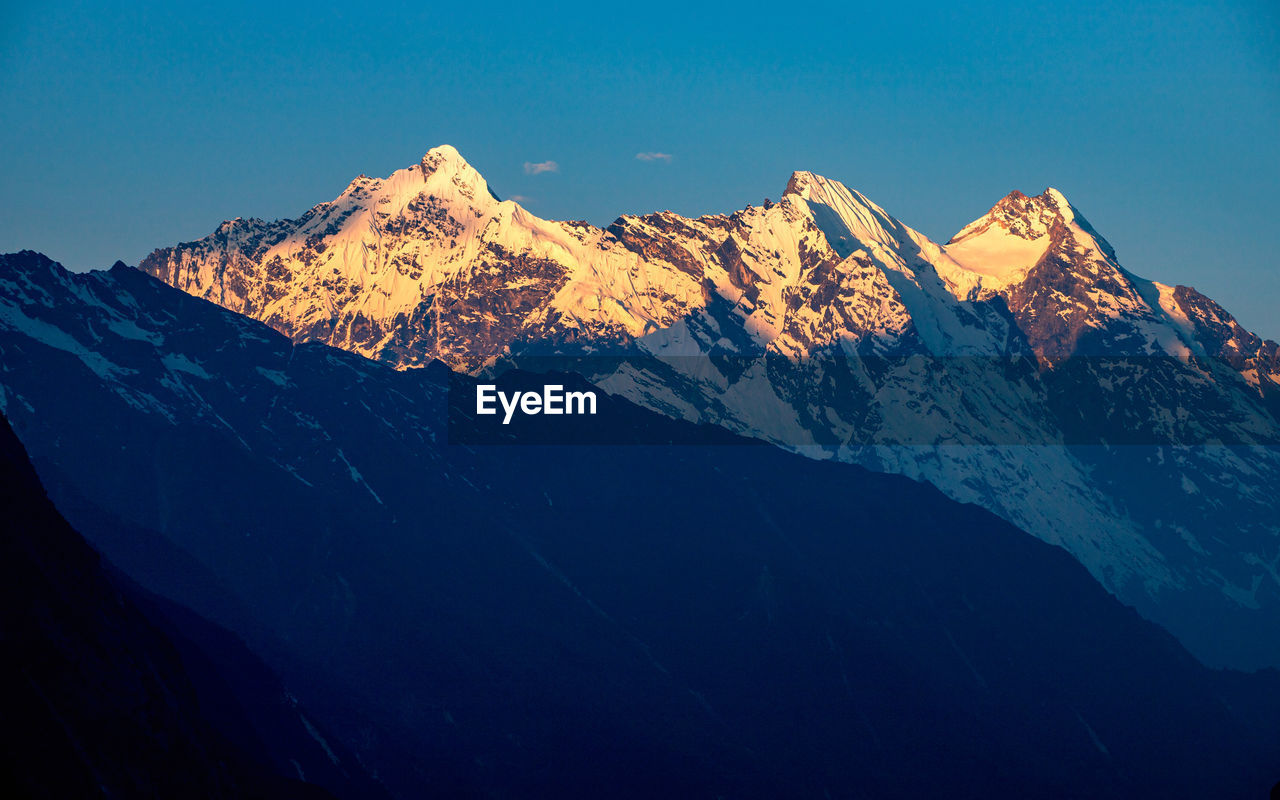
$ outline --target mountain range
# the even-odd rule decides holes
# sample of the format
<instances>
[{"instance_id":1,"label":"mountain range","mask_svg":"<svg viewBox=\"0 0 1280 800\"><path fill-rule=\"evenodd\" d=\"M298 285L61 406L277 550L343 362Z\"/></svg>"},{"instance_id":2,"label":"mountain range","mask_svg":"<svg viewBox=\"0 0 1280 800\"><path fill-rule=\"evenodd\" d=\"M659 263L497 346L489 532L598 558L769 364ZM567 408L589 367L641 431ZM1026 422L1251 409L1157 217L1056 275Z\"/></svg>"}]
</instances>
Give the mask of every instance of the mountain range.
<instances>
[{"instance_id":1,"label":"mountain range","mask_svg":"<svg viewBox=\"0 0 1280 800\"><path fill-rule=\"evenodd\" d=\"M0 258L0 402L59 512L133 582L190 610L170 613L181 632L225 625L264 661L314 722L314 740L397 797L925 796L1254 797L1273 782L1280 757L1280 673L1209 670L1165 632L1110 596L1070 554L923 483L745 440L716 426L672 419L617 395L602 395L600 422L648 437L634 445L605 447L521 442L529 432L516 425L506 446L466 443L482 421L465 413L476 380L438 363L404 371L319 343L296 343L262 323L190 296L124 265L79 275L29 251ZM540 386L545 376L513 368L492 379L507 387ZM557 381L588 390L586 378L559 372ZM329 788L341 796L369 796L367 786Z\"/></svg>"},{"instance_id":2,"label":"mountain range","mask_svg":"<svg viewBox=\"0 0 1280 800\"><path fill-rule=\"evenodd\" d=\"M539 219L514 201L503 201L454 148L442 145L384 180L359 176L335 200L317 205L295 220L225 222L206 239L156 250L139 269L182 290L263 322L295 341L329 344L405 370L440 361L462 372L493 375L514 365L530 370L566 369L619 396L673 418L716 425L818 458L845 461L926 481L956 500L979 504L1046 542L1066 547L1111 592L1172 631L1206 663L1244 667L1280 664L1280 454L1280 347L1245 330L1220 306L1192 288L1145 280L1122 268L1112 247L1059 190L1010 194L944 244L932 241L843 183L807 172L794 172L779 199L726 214L688 218L669 212L621 217L606 228Z\"/></svg>"}]
</instances>

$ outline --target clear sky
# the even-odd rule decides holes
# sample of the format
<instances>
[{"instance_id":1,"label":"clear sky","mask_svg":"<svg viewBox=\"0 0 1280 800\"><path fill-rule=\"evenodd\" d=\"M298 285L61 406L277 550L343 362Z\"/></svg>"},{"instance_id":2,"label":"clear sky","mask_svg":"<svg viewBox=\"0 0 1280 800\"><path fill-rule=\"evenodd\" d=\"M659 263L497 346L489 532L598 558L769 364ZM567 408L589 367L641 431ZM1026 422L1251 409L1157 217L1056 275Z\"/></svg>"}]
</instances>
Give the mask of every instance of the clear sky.
<instances>
[{"instance_id":1,"label":"clear sky","mask_svg":"<svg viewBox=\"0 0 1280 800\"><path fill-rule=\"evenodd\" d=\"M76 269L137 262L153 248L206 235L225 217L293 217L336 194L358 173L381 176L414 163L434 144L453 143L503 197L519 196L539 216L607 224L618 215L670 208L686 214L726 211L780 196L791 170L810 169L859 189L907 223L943 241L1009 191L1059 188L1114 245L1123 264L1141 276L1199 287L1261 334L1280 339L1280 14L1275 0L1204 3L958 3L800 4L596 3L586 4L416 3L402 9L350 0L337 4L139 4L42 2L0 5L0 251L35 248Z\"/></svg>"}]
</instances>

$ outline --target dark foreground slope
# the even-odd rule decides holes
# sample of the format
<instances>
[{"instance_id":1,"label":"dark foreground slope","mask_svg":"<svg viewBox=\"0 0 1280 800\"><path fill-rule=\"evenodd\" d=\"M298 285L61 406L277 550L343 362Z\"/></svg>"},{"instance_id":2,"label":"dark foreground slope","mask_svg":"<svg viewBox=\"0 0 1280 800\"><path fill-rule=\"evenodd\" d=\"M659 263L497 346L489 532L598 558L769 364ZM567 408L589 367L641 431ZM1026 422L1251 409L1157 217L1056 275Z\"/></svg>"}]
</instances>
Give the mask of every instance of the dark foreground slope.
<instances>
[{"instance_id":1,"label":"dark foreground slope","mask_svg":"<svg viewBox=\"0 0 1280 800\"><path fill-rule=\"evenodd\" d=\"M0 616L4 657L0 669L3 745L0 779L7 797L91 797L326 798L334 795L294 777L302 769L325 761L321 746L308 739L295 708L286 708L279 681L230 634L171 604L149 597L105 570L97 555L52 507L7 421L0 417L0 494L5 512L0 522ZM312 775L348 797L381 795L367 778L342 776L331 766L314 769Z\"/></svg>"},{"instance_id":2,"label":"dark foreground slope","mask_svg":"<svg viewBox=\"0 0 1280 800\"><path fill-rule=\"evenodd\" d=\"M136 580L233 627L275 667L316 715L402 796L950 797L1257 797L1280 774L1280 677L1209 671L1166 634L1108 595L1075 560L976 507L957 504L925 484L749 445L726 446L723 432L700 430L606 398L596 423L655 444L605 447L519 445L456 444L470 422L446 425L450 382L463 409L469 384L439 367L402 373L320 345L296 346L265 327L178 292L130 269L74 276L33 253L0 262L0 359L4 404L55 499ZM166 547L185 574L207 573L208 580L177 581L151 548L132 547L119 525Z\"/></svg>"}]
</instances>

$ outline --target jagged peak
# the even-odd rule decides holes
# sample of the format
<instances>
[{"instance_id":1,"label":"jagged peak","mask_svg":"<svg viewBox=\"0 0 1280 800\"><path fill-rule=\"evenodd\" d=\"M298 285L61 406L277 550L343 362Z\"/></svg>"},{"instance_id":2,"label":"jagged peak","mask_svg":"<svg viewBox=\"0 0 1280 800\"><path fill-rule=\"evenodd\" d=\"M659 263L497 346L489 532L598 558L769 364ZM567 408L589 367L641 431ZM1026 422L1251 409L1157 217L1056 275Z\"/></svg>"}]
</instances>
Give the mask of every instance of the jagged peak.
<instances>
[{"instance_id":1,"label":"jagged peak","mask_svg":"<svg viewBox=\"0 0 1280 800\"><path fill-rule=\"evenodd\" d=\"M359 196L372 193L404 198L416 196L424 191L449 194L449 184L460 189L467 187L463 194L477 198L487 195L496 200L500 200L480 173L452 145L442 144L428 150L415 165L397 170L385 178L377 178L361 173L348 184L340 197L352 195ZM315 209L319 209L328 204L322 204Z\"/></svg>"},{"instance_id":2,"label":"jagged peak","mask_svg":"<svg viewBox=\"0 0 1280 800\"><path fill-rule=\"evenodd\" d=\"M962 229L948 241L947 245L954 245L986 232L993 226L997 226L1016 237L1030 241L1037 240L1049 233L1055 225L1077 226L1090 235L1108 256L1114 258L1114 249L1096 231L1061 191L1053 187L1048 187L1038 195L1030 196L1015 189L999 201L984 215Z\"/></svg>"},{"instance_id":3,"label":"jagged peak","mask_svg":"<svg viewBox=\"0 0 1280 800\"><path fill-rule=\"evenodd\" d=\"M425 176L444 170L454 173L474 170L467 161L454 146L447 144L442 144L428 150L423 156L419 163Z\"/></svg>"},{"instance_id":4,"label":"jagged peak","mask_svg":"<svg viewBox=\"0 0 1280 800\"><path fill-rule=\"evenodd\" d=\"M784 197L791 195L798 196L804 198L811 184L815 182L818 177L813 173L805 171L794 171L790 177L782 195Z\"/></svg>"},{"instance_id":5,"label":"jagged peak","mask_svg":"<svg viewBox=\"0 0 1280 800\"><path fill-rule=\"evenodd\" d=\"M447 198L459 196L468 203L480 206L487 205L489 200L500 202L500 198L492 190L485 179L452 145L443 144L427 150L417 164L397 170L385 178L373 178L362 174L350 182L339 198L352 197L362 204L367 204L369 195L394 201L407 202L420 195L426 194Z\"/></svg>"},{"instance_id":6,"label":"jagged peak","mask_svg":"<svg viewBox=\"0 0 1280 800\"><path fill-rule=\"evenodd\" d=\"M1040 197L1053 202L1061 209L1066 209L1074 212L1073 208L1062 192L1051 186L1043 191Z\"/></svg>"},{"instance_id":7,"label":"jagged peak","mask_svg":"<svg viewBox=\"0 0 1280 800\"><path fill-rule=\"evenodd\" d=\"M993 227L998 227L1021 239L1034 240L1043 237L1055 220L1062 219L1058 209L1057 192L1049 196L1049 189L1037 196L1030 196L1014 189L992 206L987 213L967 225L949 240L947 244L957 244L969 238L983 234Z\"/></svg>"},{"instance_id":8,"label":"jagged peak","mask_svg":"<svg viewBox=\"0 0 1280 800\"><path fill-rule=\"evenodd\" d=\"M791 176L782 197L792 196L808 201L819 200L832 195L844 195L857 199L860 203L883 212L879 207L859 192L850 188L841 182L809 171L794 171Z\"/></svg>"},{"instance_id":9,"label":"jagged peak","mask_svg":"<svg viewBox=\"0 0 1280 800\"><path fill-rule=\"evenodd\" d=\"M429 150L423 157L420 164L424 180L429 186L446 180L458 187L468 187L471 201L482 205L487 198L500 203L503 201L489 185L486 180L452 145L443 144Z\"/></svg>"},{"instance_id":10,"label":"jagged peak","mask_svg":"<svg viewBox=\"0 0 1280 800\"><path fill-rule=\"evenodd\" d=\"M1000 200L985 214L960 230L944 247L946 254L970 273L979 276L987 289L999 289L1020 281L1045 254L1055 247L1065 247L1071 252L1080 247L1114 260L1114 249L1092 227L1059 189L1049 187L1033 197L1015 189Z\"/></svg>"},{"instance_id":11,"label":"jagged peak","mask_svg":"<svg viewBox=\"0 0 1280 800\"><path fill-rule=\"evenodd\" d=\"M783 196L784 200L789 197L805 202L819 227L823 231L832 247L842 256L847 256L857 248L867 246L880 246L894 249L912 233L882 208L861 193L836 180L827 178L808 171L797 171L792 174Z\"/></svg>"},{"instance_id":12,"label":"jagged peak","mask_svg":"<svg viewBox=\"0 0 1280 800\"><path fill-rule=\"evenodd\" d=\"M1068 222L1074 219L1077 212L1061 191L1051 186L1045 188L1040 194L1032 196L1027 195L1016 189L1000 200L992 209L992 213L1004 212L1005 214L1022 215L1036 211L1053 214Z\"/></svg>"}]
</instances>

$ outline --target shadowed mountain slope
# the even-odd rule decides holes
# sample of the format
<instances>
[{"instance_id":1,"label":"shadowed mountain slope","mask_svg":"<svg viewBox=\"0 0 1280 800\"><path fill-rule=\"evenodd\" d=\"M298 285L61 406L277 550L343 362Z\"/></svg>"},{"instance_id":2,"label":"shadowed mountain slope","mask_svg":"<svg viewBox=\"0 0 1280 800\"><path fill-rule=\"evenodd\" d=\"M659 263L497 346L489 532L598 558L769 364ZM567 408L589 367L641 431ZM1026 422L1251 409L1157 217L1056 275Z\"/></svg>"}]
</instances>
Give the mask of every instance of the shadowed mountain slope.
<instances>
[{"instance_id":1,"label":"shadowed mountain slope","mask_svg":"<svg viewBox=\"0 0 1280 800\"><path fill-rule=\"evenodd\" d=\"M975 506L958 504L926 484L744 443L726 445L725 432L663 417L620 398L602 396L595 423L650 443L635 446L537 445L537 429L509 431L506 446L472 444L490 420L466 415L475 381L438 366L403 372L322 345L296 345L267 328L126 268L77 276L34 254L18 254L0 264L6 290L0 346L4 406L41 471L58 477L57 491L110 514L83 516L85 533L108 515L163 537L213 576L254 617L251 624L223 618L276 668L316 717L402 797L442 794L497 797L632 796L925 796L1252 797L1271 784L1280 764L1280 676L1207 670L1167 634L1109 596L1074 559ZM186 595L173 598L217 618L203 589ZM504 387L542 385L542 377L514 371L500 380ZM145 586L165 585L154 564L132 576Z\"/></svg>"}]
</instances>

